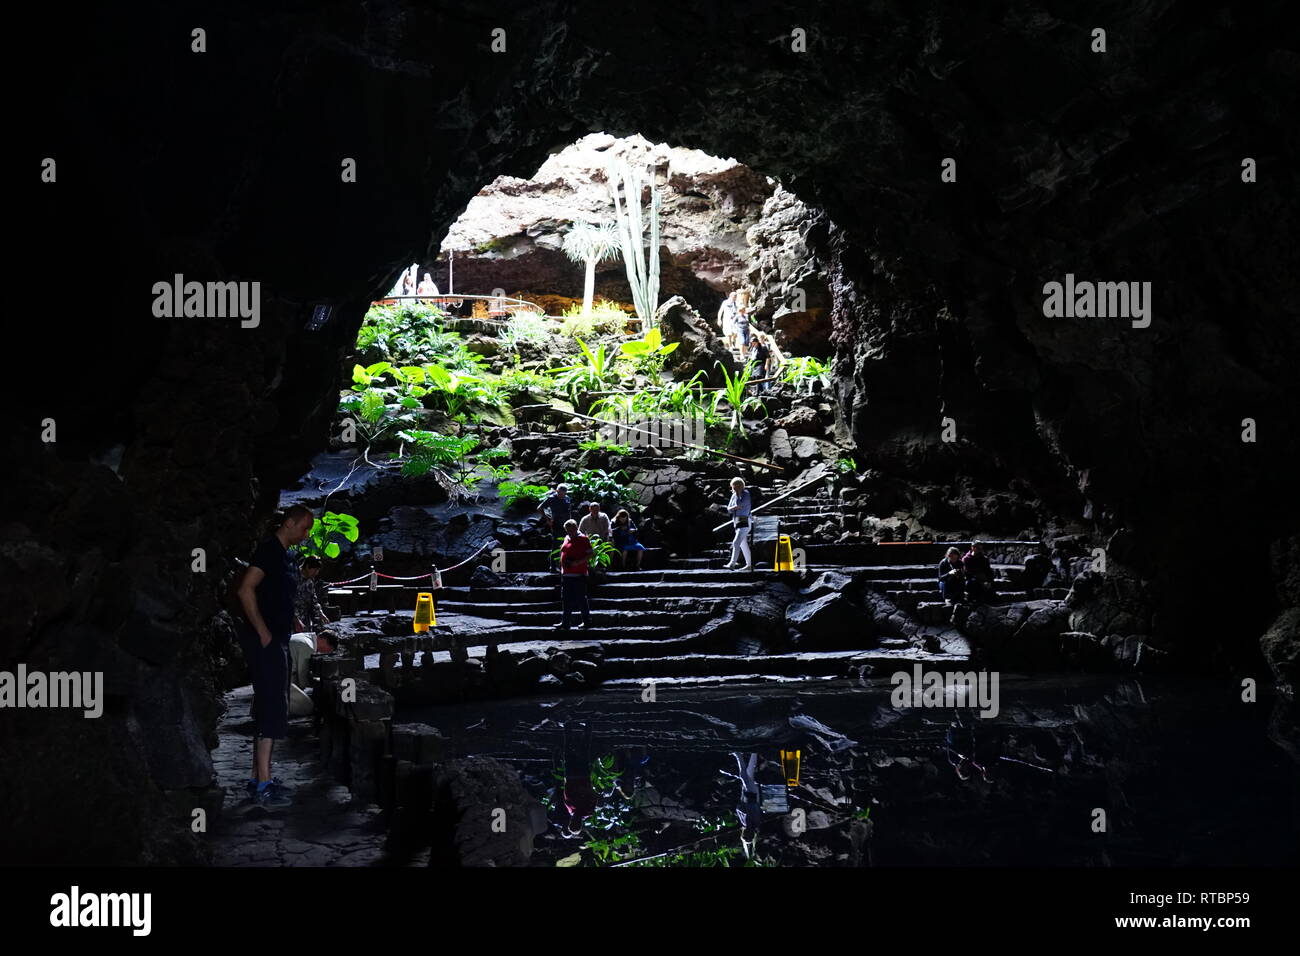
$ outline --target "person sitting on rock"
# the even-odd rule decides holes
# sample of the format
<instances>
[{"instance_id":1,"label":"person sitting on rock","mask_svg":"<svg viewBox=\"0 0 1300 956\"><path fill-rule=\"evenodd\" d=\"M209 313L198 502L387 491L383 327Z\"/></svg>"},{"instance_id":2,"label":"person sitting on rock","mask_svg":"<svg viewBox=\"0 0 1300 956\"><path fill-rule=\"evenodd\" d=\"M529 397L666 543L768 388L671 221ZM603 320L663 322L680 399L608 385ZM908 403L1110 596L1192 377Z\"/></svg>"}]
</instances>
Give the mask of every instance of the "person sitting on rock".
<instances>
[{"instance_id":1,"label":"person sitting on rock","mask_svg":"<svg viewBox=\"0 0 1300 956\"><path fill-rule=\"evenodd\" d=\"M588 513L583 516L578 526L579 533L591 537L598 537L605 541L611 541L611 521L608 515L602 512L599 502L592 502L587 505Z\"/></svg>"},{"instance_id":2,"label":"person sitting on rock","mask_svg":"<svg viewBox=\"0 0 1300 956\"><path fill-rule=\"evenodd\" d=\"M938 570L938 582L942 597L946 604L953 605L961 603L964 598L964 569L960 549L951 546L947 551L945 558L940 562Z\"/></svg>"},{"instance_id":3,"label":"person sitting on rock","mask_svg":"<svg viewBox=\"0 0 1300 956\"><path fill-rule=\"evenodd\" d=\"M750 532L751 496L742 478L736 476L730 483L733 492L727 508L732 517L734 531L730 561L725 567L729 569L740 568L739 559L742 553L746 561L743 570L749 571L753 569L749 537Z\"/></svg>"},{"instance_id":4,"label":"person sitting on rock","mask_svg":"<svg viewBox=\"0 0 1300 956\"><path fill-rule=\"evenodd\" d=\"M972 601L979 603L988 603L994 595L993 584L994 578L992 566L983 551L983 543L975 540L962 560L966 590Z\"/></svg>"},{"instance_id":5,"label":"person sitting on rock","mask_svg":"<svg viewBox=\"0 0 1300 956\"><path fill-rule=\"evenodd\" d=\"M295 632L313 632L327 625L328 617L320 604L316 583L322 564L319 558L307 557L300 564L294 607L295 621Z\"/></svg>"},{"instance_id":6,"label":"person sitting on rock","mask_svg":"<svg viewBox=\"0 0 1300 956\"><path fill-rule=\"evenodd\" d=\"M563 611L562 623L555 625L555 630L569 630L572 613L580 612L582 617L582 630L588 630L590 623L590 614L587 590L588 560L592 551L590 539L579 532L577 522L571 519L564 526L566 537L560 550L561 592Z\"/></svg>"},{"instance_id":7,"label":"person sitting on rock","mask_svg":"<svg viewBox=\"0 0 1300 956\"><path fill-rule=\"evenodd\" d=\"M334 633L327 629L316 634L305 632L293 634L290 639L291 673L289 700L289 712L291 716L304 716L313 713L314 706L311 696L306 692L311 686L310 659L315 654L333 654L337 646Z\"/></svg>"},{"instance_id":8,"label":"person sitting on rock","mask_svg":"<svg viewBox=\"0 0 1300 956\"><path fill-rule=\"evenodd\" d=\"M612 528L612 542L619 552L624 570L640 570L643 553L646 549L637 539L637 528L631 521L629 512L622 508L615 516Z\"/></svg>"}]
</instances>

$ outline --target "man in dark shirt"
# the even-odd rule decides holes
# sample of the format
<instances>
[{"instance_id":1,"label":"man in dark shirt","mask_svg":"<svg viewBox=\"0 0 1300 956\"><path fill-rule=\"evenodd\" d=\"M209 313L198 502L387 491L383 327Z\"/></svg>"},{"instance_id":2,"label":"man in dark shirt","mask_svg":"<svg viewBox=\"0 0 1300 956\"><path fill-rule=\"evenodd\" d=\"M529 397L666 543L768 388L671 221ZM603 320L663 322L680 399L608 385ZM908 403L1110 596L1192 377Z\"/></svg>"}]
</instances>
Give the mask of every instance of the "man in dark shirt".
<instances>
[{"instance_id":1,"label":"man in dark shirt","mask_svg":"<svg viewBox=\"0 0 1300 956\"><path fill-rule=\"evenodd\" d=\"M938 582L942 596L946 604L956 604L961 603L964 597L964 570L959 549L951 546L947 551L945 558L940 562L938 570Z\"/></svg>"},{"instance_id":2,"label":"man in dark shirt","mask_svg":"<svg viewBox=\"0 0 1300 956\"><path fill-rule=\"evenodd\" d=\"M967 594L975 603L987 603L993 596L993 570L980 542L976 541L971 544L970 550L962 559Z\"/></svg>"},{"instance_id":3,"label":"man in dark shirt","mask_svg":"<svg viewBox=\"0 0 1300 956\"><path fill-rule=\"evenodd\" d=\"M288 549L306 539L315 521L312 511L301 505L295 505L286 511L276 531L259 545L239 586L238 595L244 618L239 629L241 644L253 674L255 739L252 795L262 803L280 806L289 803L282 788L271 776L271 757L274 740L287 736L289 685L289 647L294 621L294 606L299 578L297 564Z\"/></svg>"},{"instance_id":4,"label":"man in dark shirt","mask_svg":"<svg viewBox=\"0 0 1300 956\"><path fill-rule=\"evenodd\" d=\"M568 485L559 483L554 491L541 501L537 510L545 519L550 530L552 537L561 537L556 533L561 531L569 520L574 516L575 510L573 501L568 496ZM556 566L554 559L551 567Z\"/></svg>"}]
</instances>

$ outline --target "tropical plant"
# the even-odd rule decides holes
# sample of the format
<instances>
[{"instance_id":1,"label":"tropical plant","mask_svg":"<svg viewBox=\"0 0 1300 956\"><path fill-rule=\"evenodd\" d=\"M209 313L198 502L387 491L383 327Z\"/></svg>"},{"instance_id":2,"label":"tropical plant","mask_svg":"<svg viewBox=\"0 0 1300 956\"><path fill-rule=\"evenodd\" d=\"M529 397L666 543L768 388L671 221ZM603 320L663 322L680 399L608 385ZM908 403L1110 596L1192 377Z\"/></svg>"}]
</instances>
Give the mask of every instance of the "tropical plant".
<instances>
[{"instance_id":1,"label":"tropical plant","mask_svg":"<svg viewBox=\"0 0 1300 956\"><path fill-rule=\"evenodd\" d=\"M597 536L591 536L591 552L588 558L588 564L600 568L608 567L611 563L614 555L618 550L613 544ZM552 561L558 561L564 538L557 538L558 545L551 551L549 556ZM595 772L593 768L593 781Z\"/></svg>"},{"instance_id":2,"label":"tropical plant","mask_svg":"<svg viewBox=\"0 0 1300 956\"><path fill-rule=\"evenodd\" d=\"M528 310L516 310L499 332L499 338L509 351L518 351L518 347L521 342L539 343L547 341L551 334L550 322L546 317Z\"/></svg>"},{"instance_id":3,"label":"tropical plant","mask_svg":"<svg viewBox=\"0 0 1300 956\"><path fill-rule=\"evenodd\" d=\"M550 395L556 388L555 381L548 375L523 369L515 368L503 372L496 383L497 389L506 396L513 397L527 394Z\"/></svg>"},{"instance_id":4,"label":"tropical plant","mask_svg":"<svg viewBox=\"0 0 1300 956\"><path fill-rule=\"evenodd\" d=\"M394 306L372 306L368 311L358 332L356 344L359 351L375 348L394 362L412 363L447 357L464 346L460 335L445 331L442 324L448 316L442 310L416 302L405 302Z\"/></svg>"},{"instance_id":5,"label":"tropical plant","mask_svg":"<svg viewBox=\"0 0 1300 956\"><path fill-rule=\"evenodd\" d=\"M835 463L835 468L842 474L848 474L856 471L857 467L855 459L851 457L845 456L837 459Z\"/></svg>"},{"instance_id":6,"label":"tropical plant","mask_svg":"<svg viewBox=\"0 0 1300 956\"><path fill-rule=\"evenodd\" d=\"M642 339L622 343L620 348L624 357L631 360L637 370L657 381L666 361L667 356L677 349L680 343L675 342L662 345L661 332L659 328L650 328Z\"/></svg>"},{"instance_id":7,"label":"tropical plant","mask_svg":"<svg viewBox=\"0 0 1300 956\"><path fill-rule=\"evenodd\" d=\"M621 380L621 374L615 361L613 353L607 353L604 343L600 345L594 353L584 340L577 339L586 362L554 369L558 374L555 384L572 398L585 391L595 391L605 387L618 384Z\"/></svg>"},{"instance_id":8,"label":"tropical plant","mask_svg":"<svg viewBox=\"0 0 1300 956\"><path fill-rule=\"evenodd\" d=\"M782 381L795 386L796 392L805 391L811 394L815 383L820 383L823 389L830 388L830 366L812 357L793 357L788 359L784 369Z\"/></svg>"},{"instance_id":9,"label":"tropical plant","mask_svg":"<svg viewBox=\"0 0 1300 956\"><path fill-rule=\"evenodd\" d=\"M456 436L421 430L409 429L398 434L412 446L401 472L408 476L420 476L436 470L450 485L471 489L485 477L502 477L502 468L508 477L509 466L493 466L491 462L508 454L504 449L488 449L476 452L481 440L475 435Z\"/></svg>"},{"instance_id":10,"label":"tropical plant","mask_svg":"<svg viewBox=\"0 0 1300 956\"><path fill-rule=\"evenodd\" d=\"M620 470L611 474L601 469L589 469L580 471L564 473L563 480L569 487L569 497L576 501L591 501L624 503L632 498L632 490L622 482L628 480L626 472Z\"/></svg>"},{"instance_id":11,"label":"tropical plant","mask_svg":"<svg viewBox=\"0 0 1300 956\"><path fill-rule=\"evenodd\" d=\"M596 452L605 452L618 455L624 455L629 454L631 450L630 446L600 439L579 442L578 448L583 451Z\"/></svg>"},{"instance_id":12,"label":"tropical plant","mask_svg":"<svg viewBox=\"0 0 1300 956\"><path fill-rule=\"evenodd\" d=\"M545 497L549 490L546 486L529 484L511 481L502 481L498 486L499 496L507 508L523 503L530 503L539 504Z\"/></svg>"},{"instance_id":13,"label":"tropical plant","mask_svg":"<svg viewBox=\"0 0 1300 956\"><path fill-rule=\"evenodd\" d=\"M423 403L425 407L444 411L453 418L463 418L473 411L500 407L505 402L499 390L482 376L430 364L422 367L428 386L423 395Z\"/></svg>"},{"instance_id":14,"label":"tropical plant","mask_svg":"<svg viewBox=\"0 0 1300 956\"><path fill-rule=\"evenodd\" d=\"M337 410L348 419L343 430L344 442L356 440L365 448L378 445L386 440L395 429L415 424L416 416L403 401L391 402L397 393L394 388L370 387L358 393L347 395L340 401ZM347 427L350 421L352 436Z\"/></svg>"},{"instance_id":15,"label":"tropical plant","mask_svg":"<svg viewBox=\"0 0 1300 956\"><path fill-rule=\"evenodd\" d=\"M659 255L660 240L659 221L660 197L652 176L649 185L650 200L649 215L650 237L647 251L645 244L642 204L643 181L641 167L632 165L625 158L611 165L608 175L624 262L636 309L646 330L654 327L660 280ZM623 187L625 202L620 203L619 184Z\"/></svg>"},{"instance_id":16,"label":"tropical plant","mask_svg":"<svg viewBox=\"0 0 1300 956\"><path fill-rule=\"evenodd\" d=\"M316 518L306 540L295 547L300 556L320 559L337 558L341 552L341 542L355 543L359 537L359 523L357 518L349 514L326 511L322 516Z\"/></svg>"},{"instance_id":17,"label":"tropical plant","mask_svg":"<svg viewBox=\"0 0 1300 956\"><path fill-rule=\"evenodd\" d=\"M622 334L628 325L629 315L614 303L602 299L586 312L576 303L562 312L561 333L572 338L591 338L598 335Z\"/></svg>"},{"instance_id":18,"label":"tropical plant","mask_svg":"<svg viewBox=\"0 0 1300 956\"><path fill-rule=\"evenodd\" d=\"M585 266L585 273L582 312L591 313L594 291L595 269L598 262L613 258L619 253L620 242L617 227L609 222L598 226L579 220L564 238L562 248L566 255L575 262L582 262Z\"/></svg>"},{"instance_id":19,"label":"tropical plant","mask_svg":"<svg viewBox=\"0 0 1300 956\"><path fill-rule=\"evenodd\" d=\"M732 377L723 362L717 362L717 366L722 372L725 386L719 391L714 393L712 400L712 410L716 415L719 404L724 402L731 407L731 422L730 427L733 432L740 428L743 414L755 408L761 408L766 415L766 406L757 396L746 396L745 391L754 370L753 363L747 363L742 370Z\"/></svg>"}]
</instances>

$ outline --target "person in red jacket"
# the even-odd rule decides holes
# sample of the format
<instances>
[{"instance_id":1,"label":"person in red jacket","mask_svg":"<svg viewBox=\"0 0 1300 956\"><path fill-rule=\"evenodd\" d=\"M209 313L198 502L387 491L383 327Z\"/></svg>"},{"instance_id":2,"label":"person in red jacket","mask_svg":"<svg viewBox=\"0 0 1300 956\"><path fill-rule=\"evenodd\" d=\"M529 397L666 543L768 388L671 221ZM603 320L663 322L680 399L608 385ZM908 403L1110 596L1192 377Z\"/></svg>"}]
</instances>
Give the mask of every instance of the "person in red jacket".
<instances>
[{"instance_id":1,"label":"person in red jacket","mask_svg":"<svg viewBox=\"0 0 1300 956\"><path fill-rule=\"evenodd\" d=\"M590 615L587 591L588 560L592 552L590 537L579 533L577 522L571 519L564 524L566 536L560 550L560 563L563 613L562 623L555 625L555 630L569 630L572 612L580 611L582 616L582 630L589 629Z\"/></svg>"}]
</instances>

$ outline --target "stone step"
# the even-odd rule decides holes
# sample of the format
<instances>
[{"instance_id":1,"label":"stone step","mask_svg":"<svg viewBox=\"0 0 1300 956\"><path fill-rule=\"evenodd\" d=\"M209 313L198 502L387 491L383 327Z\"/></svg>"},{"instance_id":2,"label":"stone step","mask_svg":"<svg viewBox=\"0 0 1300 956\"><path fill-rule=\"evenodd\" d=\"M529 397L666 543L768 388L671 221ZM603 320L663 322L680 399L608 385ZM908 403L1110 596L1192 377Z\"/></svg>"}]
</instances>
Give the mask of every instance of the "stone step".
<instances>
[{"instance_id":1,"label":"stone step","mask_svg":"<svg viewBox=\"0 0 1300 956\"><path fill-rule=\"evenodd\" d=\"M614 584L621 584L650 586L654 585L714 581L732 583L739 581L757 582L765 579L760 576L760 572L747 572L716 567L698 567L676 568L671 567L666 569L653 569L641 571L609 572L601 585L602 589ZM529 586L559 586L560 575L553 572L531 572L520 575L520 583Z\"/></svg>"},{"instance_id":2,"label":"stone step","mask_svg":"<svg viewBox=\"0 0 1300 956\"><path fill-rule=\"evenodd\" d=\"M758 680L768 677L847 676L849 667L864 664L887 673L908 667L915 662L950 665L964 663L968 658L955 655L933 654L915 650L873 649L869 650L814 652L768 655L691 654L674 656L629 658L607 656L601 669L606 685L623 680L643 681L650 678L691 676L734 677L751 675Z\"/></svg>"},{"instance_id":3,"label":"stone step","mask_svg":"<svg viewBox=\"0 0 1300 956\"><path fill-rule=\"evenodd\" d=\"M615 607L604 607L599 601L593 600L590 605L590 616L593 628L617 629L628 626L645 627L661 627L678 634L702 626L712 615L710 611L687 613L677 610L641 610L633 612ZM486 618L528 625L557 624L563 605L558 601L530 604L526 606L485 604L465 609L464 605L444 609L446 613L453 613L469 617Z\"/></svg>"},{"instance_id":4,"label":"stone step","mask_svg":"<svg viewBox=\"0 0 1300 956\"><path fill-rule=\"evenodd\" d=\"M477 589L463 588L443 588L435 600L456 600L468 602L500 602L525 603L552 600L556 591L556 586L507 586ZM695 597L704 598L741 596L752 593L756 584L751 580L676 582L669 584L662 583L653 588L657 597ZM647 585L639 582L606 581L591 589L588 595L593 598L639 596L643 595ZM745 576L745 572L736 571L737 575Z\"/></svg>"}]
</instances>

